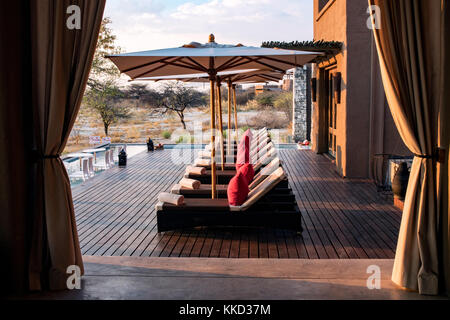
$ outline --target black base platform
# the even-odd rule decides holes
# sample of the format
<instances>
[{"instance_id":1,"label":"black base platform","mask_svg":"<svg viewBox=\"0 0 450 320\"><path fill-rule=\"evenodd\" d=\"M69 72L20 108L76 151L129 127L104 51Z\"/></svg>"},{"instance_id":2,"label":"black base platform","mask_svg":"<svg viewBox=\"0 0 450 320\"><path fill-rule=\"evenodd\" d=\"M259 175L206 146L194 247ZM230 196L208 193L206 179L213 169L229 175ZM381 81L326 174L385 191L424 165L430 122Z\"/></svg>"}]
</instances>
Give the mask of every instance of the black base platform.
<instances>
[{"instance_id":1,"label":"black base platform","mask_svg":"<svg viewBox=\"0 0 450 320\"><path fill-rule=\"evenodd\" d=\"M203 226L206 227L214 226L219 227L261 227L291 230L298 232L302 232L301 217L300 211L295 201L286 201L281 197L277 198L276 196L268 195L259 201L246 211L230 212L227 199L185 199L187 206L182 206L178 207L165 204L161 210L157 210L157 222L158 232L162 232Z\"/></svg>"}]
</instances>

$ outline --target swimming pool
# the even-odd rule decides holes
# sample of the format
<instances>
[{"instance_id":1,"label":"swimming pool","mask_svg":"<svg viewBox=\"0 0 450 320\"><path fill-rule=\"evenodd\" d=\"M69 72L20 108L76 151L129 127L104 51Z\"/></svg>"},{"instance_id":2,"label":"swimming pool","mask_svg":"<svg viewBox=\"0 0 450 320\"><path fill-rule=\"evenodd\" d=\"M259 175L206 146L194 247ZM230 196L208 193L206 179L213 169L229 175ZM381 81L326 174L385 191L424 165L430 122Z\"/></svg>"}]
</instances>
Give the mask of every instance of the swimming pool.
<instances>
[{"instance_id":1,"label":"swimming pool","mask_svg":"<svg viewBox=\"0 0 450 320\"><path fill-rule=\"evenodd\" d=\"M142 144L133 145L123 144L110 144L112 145L101 146L93 149L97 149L102 150L97 152L94 159L93 157L93 164L101 163L105 163L105 155L107 150L111 150L113 154L114 165L117 165L118 161L118 154L123 147L126 147L127 157L129 159L147 149L146 145ZM70 157L70 155L63 158L63 162L65 166L70 179L71 187L81 184L84 180L77 175L78 172L82 171L80 156ZM102 168L94 168L93 177L97 175L108 169ZM93 152L89 152L89 153L93 154ZM82 154L83 150L80 151Z\"/></svg>"}]
</instances>

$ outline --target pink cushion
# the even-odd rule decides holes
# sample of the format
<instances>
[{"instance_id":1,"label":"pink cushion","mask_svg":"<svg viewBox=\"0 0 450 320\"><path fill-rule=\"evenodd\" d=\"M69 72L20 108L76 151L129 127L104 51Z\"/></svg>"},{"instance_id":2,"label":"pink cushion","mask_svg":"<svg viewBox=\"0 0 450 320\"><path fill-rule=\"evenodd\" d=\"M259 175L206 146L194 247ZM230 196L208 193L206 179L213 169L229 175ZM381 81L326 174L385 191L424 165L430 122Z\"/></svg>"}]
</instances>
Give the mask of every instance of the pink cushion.
<instances>
[{"instance_id":1,"label":"pink cushion","mask_svg":"<svg viewBox=\"0 0 450 320\"><path fill-rule=\"evenodd\" d=\"M246 179L248 184L250 184L253 180L255 172L254 171L253 165L249 163L248 163L241 165L241 166L239 170L242 173Z\"/></svg>"},{"instance_id":2,"label":"pink cushion","mask_svg":"<svg viewBox=\"0 0 450 320\"><path fill-rule=\"evenodd\" d=\"M244 133L243 137L246 136L248 136L250 140L250 142L253 138L253 134L250 129L247 129ZM242 142L242 139L241 140Z\"/></svg>"},{"instance_id":3,"label":"pink cushion","mask_svg":"<svg viewBox=\"0 0 450 320\"><path fill-rule=\"evenodd\" d=\"M239 206L243 204L247 198L249 191L248 183L246 178L242 172L238 171L236 175L231 179L228 186L227 193L229 205L235 206Z\"/></svg>"},{"instance_id":4,"label":"pink cushion","mask_svg":"<svg viewBox=\"0 0 450 320\"><path fill-rule=\"evenodd\" d=\"M250 163L250 140L248 136L244 136L242 141L241 142L238 147L236 162L236 170L238 171L240 167L246 163Z\"/></svg>"}]
</instances>

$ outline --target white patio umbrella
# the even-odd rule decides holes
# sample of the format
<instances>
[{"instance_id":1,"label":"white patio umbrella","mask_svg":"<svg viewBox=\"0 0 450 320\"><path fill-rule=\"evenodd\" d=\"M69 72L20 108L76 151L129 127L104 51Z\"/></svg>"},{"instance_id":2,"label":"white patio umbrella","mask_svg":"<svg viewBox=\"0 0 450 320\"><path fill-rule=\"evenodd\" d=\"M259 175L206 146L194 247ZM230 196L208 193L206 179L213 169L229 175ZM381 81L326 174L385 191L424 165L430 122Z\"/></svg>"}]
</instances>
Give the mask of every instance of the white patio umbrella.
<instances>
[{"instance_id":1,"label":"white patio umbrella","mask_svg":"<svg viewBox=\"0 0 450 320\"><path fill-rule=\"evenodd\" d=\"M207 73L209 77L211 94L210 93L211 115L211 145L215 146L215 94L214 86L218 72L234 70L255 69L266 68L283 72L291 68L302 66L322 54L303 51L249 47L241 45L227 45L217 44L213 35L210 35L208 43L204 44L193 42L182 47L113 55L107 56L119 69L123 73L127 74L132 79L147 77L189 74L197 72ZM215 148L212 148L211 156L212 198L216 198L216 179Z\"/></svg>"},{"instance_id":2,"label":"white patio umbrella","mask_svg":"<svg viewBox=\"0 0 450 320\"><path fill-rule=\"evenodd\" d=\"M253 69L248 70L227 71L217 73L216 80L217 93L218 97L217 100L219 108L219 129L222 133L222 118L221 93L220 86L222 82L226 82L228 85L228 133L227 137L228 143L228 150L230 150L231 142L230 136L231 130L231 117L232 95L234 99L234 113L235 133L238 129L237 120L236 91L236 83L258 83L282 80L286 72L262 69L261 70ZM209 82L209 76L206 72L200 74L182 75L158 77L146 77L134 79L137 81L156 81L154 82L173 80L192 83L203 82ZM221 136L221 156L222 170L224 170L224 165L225 159L223 141Z\"/></svg>"}]
</instances>

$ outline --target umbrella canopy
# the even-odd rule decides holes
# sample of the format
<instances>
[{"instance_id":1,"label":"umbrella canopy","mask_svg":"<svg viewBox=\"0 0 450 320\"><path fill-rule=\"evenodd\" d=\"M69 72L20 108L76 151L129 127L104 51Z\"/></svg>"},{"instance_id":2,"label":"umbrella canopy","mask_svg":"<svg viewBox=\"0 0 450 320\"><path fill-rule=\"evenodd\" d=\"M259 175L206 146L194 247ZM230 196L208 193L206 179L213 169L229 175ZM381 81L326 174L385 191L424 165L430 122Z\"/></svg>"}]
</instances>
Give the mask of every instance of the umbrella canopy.
<instances>
[{"instance_id":1,"label":"umbrella canopy","mask_svg":"<svg viewBox=\"0 0 450 320\"><path fill-rule=\"evenodd\" d=\"M214 36L210 35L210 43L202 44L195 42L175 48L145 51L106 56L122 71L133 79L148 77L189 74L200 72L211 74L228 70L257 69L265 68L283 72L294 67L301 67L323 53L301 51L244 46L240 44L234 45L229 45L217 44L214 40Z\"/></svg>"}]
</instances>

